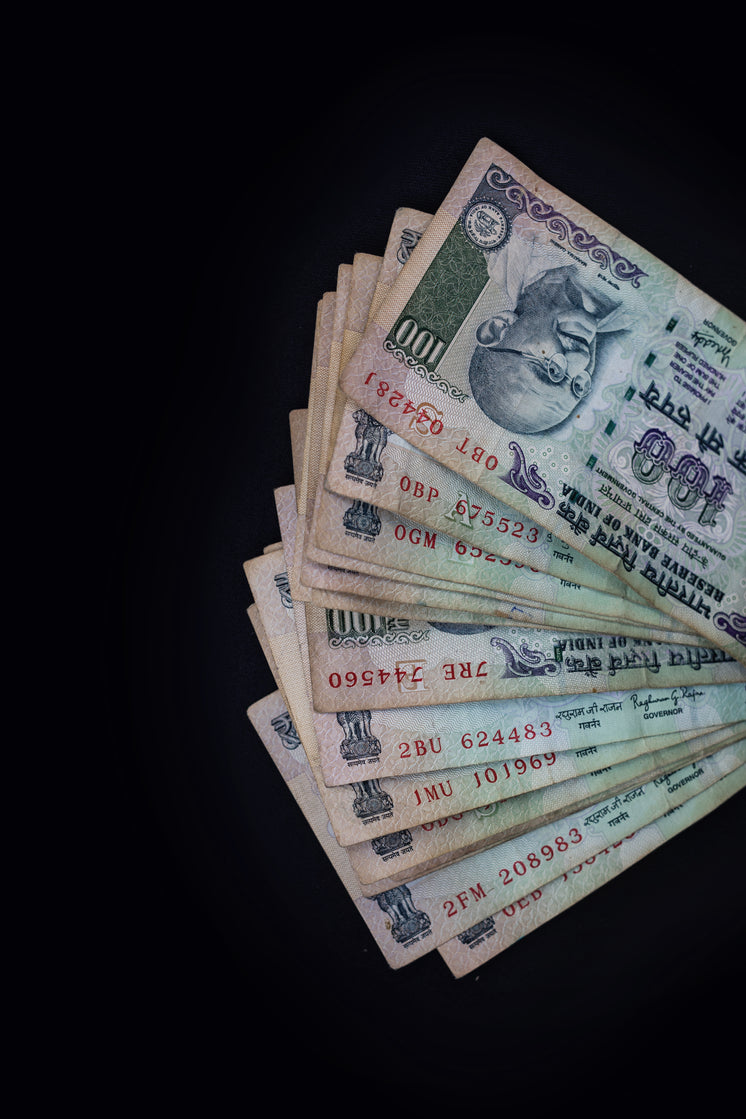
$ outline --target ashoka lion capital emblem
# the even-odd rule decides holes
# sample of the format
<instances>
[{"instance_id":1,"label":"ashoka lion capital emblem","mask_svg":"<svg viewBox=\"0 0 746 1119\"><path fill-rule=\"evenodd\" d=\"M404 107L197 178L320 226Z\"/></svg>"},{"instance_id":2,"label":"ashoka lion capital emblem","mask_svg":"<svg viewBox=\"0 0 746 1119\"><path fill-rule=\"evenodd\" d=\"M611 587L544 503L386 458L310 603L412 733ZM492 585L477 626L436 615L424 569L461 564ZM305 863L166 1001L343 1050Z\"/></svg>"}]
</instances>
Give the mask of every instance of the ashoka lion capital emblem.
<instances>
[{"instance_id":1,"label":"ashoka lion capital emblem","mask_svg":"<svg viewBox=\"0 0 746 1119\"><path fill-rule=\"evenodd\" d=\"M356 710L337 713L336 717L345 734L345 738L340 744L340 752L343 759L348 761L377 756L381 753L381 743L371 732L371 710Z\"/></svg>"},{"instance_id":2,"label":"ashoka lion capital emblem","mask_svg":"<svg viewBox=\"0 0 746 1119\"><path fill-rule=\"evenodd\" d=\"M392 812L394 803L391 795L382 788L378 779L373 778L359 782L353 782L351 786L354 797L352 807L354 815L363 820Z\"/></svg>"},{"instance_id":3,"label":"ashoka lion capital emblem","mask_svg":"<svg viewBox=\"0 0 746 1119\"><path fill-rule=\"evenodd\" d=\"M416 909L412 901L411 893L408 887L404 885L383 892L377 895L374 899L391 920L391 936L399 943L405 945L428 931L431 925L430 918L422 911Z\"/></svg>"},{"instance_id":4,"label":"ashoka lion capital emblem","mask_svg":"<svg viewBox=\"0 0 746 1119\"><path fill-rule=\"evenodd\" d=\"M355 499L352 504L345 512L343 516L343 526L349 531L359 535L373 537L379 535L382 527L381 520L376 507L359 499Z\"/></svg>"},{"instance_id":5,"label":"ashoka lion capital emblem","mask_svg":"<svg viewBox=\"0 0 746 1119\"><path fill-rule=\"evenodd\" d=\"M382 478L384 469L380 461L381 454L388 440L389 430L361 408L352 413L356 423L355 433L356 441L356 449L345 457L345 468L348 473L368 481L377 482Z\"/></svg>"}]
</instances>

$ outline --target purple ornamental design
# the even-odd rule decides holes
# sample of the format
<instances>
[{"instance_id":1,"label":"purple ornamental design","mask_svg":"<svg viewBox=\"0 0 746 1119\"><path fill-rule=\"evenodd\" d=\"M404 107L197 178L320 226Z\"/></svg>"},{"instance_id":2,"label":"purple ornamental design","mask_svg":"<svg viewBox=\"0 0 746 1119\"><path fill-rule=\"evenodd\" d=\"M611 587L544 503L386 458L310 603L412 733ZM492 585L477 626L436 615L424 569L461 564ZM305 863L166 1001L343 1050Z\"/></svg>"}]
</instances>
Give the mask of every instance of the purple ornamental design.
<instances>
[{"instance_id":1,"label":"purple ornamental design","mask_svg":"<svg viewBox=\"0 0 746 1119\"><path fill-rule=\"evenodd\" d=\"M494 165L487 173L486 181L494 190L503 192L509 201L534 221L543 223L560 240L566 240L573 249L588 254L593 262L610 271L616 279L630 282L634 288L639 288L641 278L648 274L564 215L542 200L520 184L507 172Z\"/></svg>"},{"instance_id":2,"label":"purple ornamental design","mask_svg":"<svg viewBox=\"0 0 746 1119\"><path fill-rule=\"evenodd\" d=\"M555 498L548 490L546 483L539 473L538 467L535 463L527 466L524 453L520 445L514 441L510 441L509 448L513 451L514 457L513 465L506 475L500 476L503 480L523 494L536 502L545 509L552 509L555 504Z\"/></svg>"},{"instance_id":3,"label":"purple ornamental design","mask_svg":"<svg viewBox=\"0 0 746 1119\"><path fill-rule=\"evenodd\" d=\"M741 644L746 646L746 616L735 611L728 614L721 611L714 615L713 621L716 627L726 632Z\"/></svg>"},{"instance_id":4,"label":"purple ornamental design","mask_svg":"<svg viewBox=\"0 0 746 1119\"><path fill-rule=\"evenodd\" d=\"M504 678L523 678L531 676L545 676L555 674L559 671L559 664L554 660L548 659L540 652L531 650L524 641L518 650L509 642L503 638L495 636L490 641L491 646L502 649L506 659Z\"/></svg>"}]
</instances>

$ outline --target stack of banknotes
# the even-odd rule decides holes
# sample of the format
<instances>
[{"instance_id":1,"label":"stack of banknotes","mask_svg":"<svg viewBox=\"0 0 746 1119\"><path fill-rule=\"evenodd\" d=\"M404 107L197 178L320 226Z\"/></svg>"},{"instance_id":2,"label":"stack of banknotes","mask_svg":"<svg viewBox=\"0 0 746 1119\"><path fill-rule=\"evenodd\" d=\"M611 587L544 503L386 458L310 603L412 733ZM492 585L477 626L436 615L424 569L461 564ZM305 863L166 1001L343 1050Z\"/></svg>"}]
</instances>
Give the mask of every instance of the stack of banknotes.
<instances>
[{"instance_id":1,"label":"stack of banknotes","mask_svg":"<svg viewBox=\"0 0 746 1119\"><path fill-rule=\"evenodd\" d=\"M244 566L253 599L247 613L276 682L275 692L252 703L247 714L389 965L396 969L436 950L455 977L463 976L616 876L742 789L746 775L746 323L487 139L481 140L435 215L401 208L378 257L362 252L338 267L336 290L319 294L307 407L288 416L295 482L275 489L279 535Z\"/></svg>"}]
</instances>

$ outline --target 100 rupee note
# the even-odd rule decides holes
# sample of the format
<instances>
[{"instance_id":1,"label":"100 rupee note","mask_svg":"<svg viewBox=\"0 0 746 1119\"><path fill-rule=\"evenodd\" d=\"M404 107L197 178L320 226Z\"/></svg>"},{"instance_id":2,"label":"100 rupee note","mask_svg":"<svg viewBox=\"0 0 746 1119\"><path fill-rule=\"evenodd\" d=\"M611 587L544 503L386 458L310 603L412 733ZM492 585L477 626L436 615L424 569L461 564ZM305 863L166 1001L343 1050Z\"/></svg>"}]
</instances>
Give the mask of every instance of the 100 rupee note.
<instances>
[{"instance_id":1,"label":"100 rupee note","mask_svg":"<svg viewBox=\"0 0 746 1119\"><path fill-rule=\"evenodd\" d=\"M582 608L578 596L582 585L565 577L569 572L559 569L559 577L545 577L546 563L534 568L501 555L501 546L508 537L525 536L528 545L539 540L539 526L521 524L484 508L482 522L497 525L492 545L484 549L470 539L467 543L456 534L462 523L470 524L460 505L447 533L425 531L417 523L393 516L358 496L351 503L328 492L321 479L313 478L314 464L305 459L312 476L302 480L306 490L305 518L294 586L295 598L303 597L302 584L317 588L324 569L353 567L372 575L390 575L401 580L405 571L421 580L447 580L459 588L476 586L496 592L499 597L509 594L514 614L525 614L523 625L543 624L539 618L526 614L526 606L581 612L664 628L660 612L646 604L636 593L618 580L615 597L597 590L593 595L584 594ZM362 338L366 304L378 304L407 258L401 251L406 241L412 242L413 228L426 228L425 216L399 212L395 217L378 280L376 259L359 254L353 263L351 283L340 296L340 312L327 329L341 331L341 311L346 322L341 343L329 348L339 354L339 362L320 363L315 371L311 393L327 400L325 421L308 422L308 436L321 447L315 459L321 471L328 469L330 436L336 436L340 416L345 414L346 399L337 386L337 373ZM358 448L344 460L349 475L373 485L381 469L379 453L383 440L372 437L379 426L366 412L355 414ZM582 567L584 561L565 548L559 557ZM438 493L431 486L426 497L429 503ZM670 620L666 629L687 630ZM414 492L424 496L420 483L414 482ZM361 426L371 429L371 435L361 435ZM524 586L529 570L534 577ZM370 591L369 599L383 595ZM627 599L621 609L618 597ZM371 570L372 561L380 570Z\"/></svg>"},{"instance_id":2,"label":"100 rupee note","mask_svg":"<svg viewBox=\"0 0 746 1119\"><path fill-rule=\"evenodd\" d=\"M548 752L585 751L592 757L599 746L636 738L648 742L652 737L713 728L746 717L746 683L625 691L578 696L547 696L384 710L363 709L356 712L312 713L325 783L344 784L370 776L380 777L499 762L518 757L528 758Z\"/></svg>"},{"instance_id":3,"label":"100 rupee note","mask_svg":"<svg viewBox=\"0 0 746 1119\"><path fill-rule=\"evenodd\" d=\"M638 787L636 796L614 797L457 862L360 903L369 927L383 937L383 929L388 930L397 948L394 966L403 966L462 933L469 928L604 850L610 844L656 819L742 765L746 759L746 743L742 742Z\"/></svg>"},{"instance_id":4,"label":"100 rupee note","mask_svg":"<svg viewBox=\"0 0 746 1119\"><path fill-rule=\"evenodd\" d=\"M309 606L306 610L313 706L320 713L373 708L379 709L497 699L684 686L744 682L746 667L720 648L669 644L610 634L589 635L582 632L557 631L413 621Z\"/></svg>"},{"instance_id":5,"label":"100 rupee note","mask_svg":"<svg viewBox=\"0 0 746 1119\"><path fill-rule=\"evenodd\" d=\"M393 925L379 920L377 911L365 904L360 884L347 852L338 846L330 830L328 818L300 740L288 719L284 701L277 692L251 706L247 714L319 842L332 863L344 887L360 912L384 957L393 968L409 960L402 958L399 942L391 934ZM487 958L484 944L493 956L498 943L501 951L512 940L500 930L499 922L511 909L507 905L493 917L487 917L477 929L467 930L472 937L444 942L441 954L455 975L464 973ZM533 910L531 927L546 919L549 907L553 914L571 903L565 893L561 899L556 899L557 885L567 880L574 885L578 880L574 867L542 888L534 889L530 901L538 902L543 895L551 902ZM690 822L724 800L726 777L712 787L718 794L706 803L702 793L684 803L694 805L686 817ZM464 962L459 952L469 940L480 951L480 956L473 955ZM527 905L525 897L512 904L512 909L523 915ZM578 864L586 869L609 850ZM299 922L314 921L313 915L298 914ZM375 918L371 921L366 919L372 911ZM395 892L398 888L392 885L388 888ZM620 841L615 839L613 847L617 847ZM515 935L516 923L510 931ZM647 854L649 843L643 846ZM406 893L402 900L406 906ZM496 931L487 935L492 927ZM526 931L524 918L523 936Z\"/></svg>"},{"instance_id":6,"label":"100 rupee note","mask_svg":"<svg viewBox=\"0 0 746 1119\"><path fill-rule=\"evenodd\" d=\"M321 434L320 464L329 471L341 423L356 433L343 454L345 476L356 484L351 490L338 490L354 498L352 511L344 518L345 538L339 538L337 521L338 497L325 487L326 473L316 485L319 508L304 545L309 557L319 563L336 564L339 555L347 555L351 537L357 536L374 543L380 509L370 503L386 470L382 458L389 447L399 444L433 470L437 465L365 413L360 413L357 405L345 396L338 384L339 366L343 368L363 338L365 327L378 310L431 220L431 215L402 207L395 215L375 286L370 272L353 268L354 306L346 315L339 365L332 362L320 363L319 376L327 381L327 408L333 402L332 414L326 417ZM482 546L486 555L492 552L517 561L525 560L527 547L534 567L565 579L568 563L573 564L573 578L578 582L639 603L645 601L620 580L557 541L551 549L552 537L533 523L517 524L512 508L491 502L468 506L468 494L458 494L448 507L447 525L438 525L446 536L460 535L466 529L473 532L472 519L481 512L481 525L496 528ZM439 498L437 488L430 486L426 491L418 480L422 471L413 469L397 485L399 496L410 492L415 503L411 513L413 520ZM434 406L424 402L422 408L432 411ZM364 314L366 299L370 304L368 315ZM445 477L454 477L446 470Z\"/></svg>"},{"instance_id":7,"label":"100 rupee note","mask_svg":"<svg viewBox=\"0 0 746 1119\"><path fill-rule=\"evenodd\" d=\"M486 554L497 552L501 557L531 564L538 570L565 579L571 564L574 581L638 603L646 601L614 575L601 569L531 521L517 522L512 508L495 500L418 451L348 399L337 383L337 368L328 364L322 369L334 398L332 422L324 426L321 460L327 472L333 467L337 489L325 487L326 473L318 485L319 521L313 524L305 545L310 557L320 563L337 563L334 553L346 555L351 535L373 542L379 505L415 519L424 512L426 525L450 537L467 532L470 545L480 545ZM431 214L400 208L391 227L380 272L370 299L368 322L374 316L431 220ZM356 307L351 322L346 322L341 354L342 369L364 336L362 307L365 299L365 281L358 283ZM392 487L380 486L387 473L386 456L393 448L407 453L408 470L400 470ZM410 425L427 427L427 418L438 414L437 406L425 401L403 413L410 414ZM345 539L343 543L333 507L338 505L338 493L353 498L354 511L345 519ZM435 470L444 483L442 497L434 484L426 486L419 480ZM338 441L340 426L345 428L340 455ZM463 489L452 493L454 483ZM334 446L325 445L329 437Z\"/></svg>"},{"instance_id":8,"label":"100 rupee note","mask_svg":"<svg viewBox=\"0 0 746 1119\"><path fill-rule=\"evenodd\" d=\"M295 601L301 601L328 608L368 613L395 610L399 616L413 620L500 624L519 624L525 627L574 629L583 624L596 625L600 620L578 610L572 612L544 606L539 603L473 588L439 585L433 580L424 585L406 573L371 569L366 573L346 568L321 565L307 559L296 559L299 523L295 485L275 489L275 497L282 538L291 578L291 592ZM630 607L631 617L626 615L620 603L617 616L610 612L617 633L626 636L700 644L704 640L693 634L685 635L675 631L675 622L665 630L656 628L654 622L666 623L665 617L647 607Z\"/></svg>"},{"instance_id":9,"label":"100 rupee note","mask_svg":"<svg viewBox=\"0 0 746 1119\"><path fill-rule=\"evenodd\" d=\"M478 766L474 772L456 770L429 776L428 781L421 782L418 775L384 780L368 779L350 786L320 789L338 841L342 845L350 845L436 819L444 813L444 805L452 812L475 807L486 800L493 785L492 767ZM292 717L307 748L307 752L319 785L324 785L307 684L310 675L303 626L297 624L302 616L302 606L294 607L287 590L282 553L273 552L246 563L247 573ZM619 786L622 780L633 781L647 768L659 767L665 762L654 756L635 763L622 776L603 776L591 795L598 795L601 787ZM514 820L523 826L536 820L534 802L525 795L516 797L513 808ZM529 775L529 781L552 783L552 767L547 756ZM518 793L526 782L514 766L513 787ZM563 805L573 798L568 782ZM577 794L588 800L588 787L584 787ZM431 793L433 788L443 790L443 799ZM677 764L682 758L670 754L671 764ZM593 765L590 758L575 764ZM726 735L729 728L723 728L715 734ZM689 749L684 742L680 749Z\"/></svg>"},{"instance_id":10,"label":"100 rupee note","mask_svg":"<svg viewBox=\"0 0 746 1119\"><path fill-rule=\"evenodd\" d=\"M485 772L466 773L458 782L452 775L434 773L418 784L409 779L384 779L339 787L324 793L325 804L333 806L337 800L338 842L349 849L360 880L367 884L392 873L391 860L397 858L397 874L406 867L419 868L426 862L449 854L451 861L473 851L483 850L608 797L630 795L630 790L674 768L694 762L745 737L746 722L742 722L644 753L622 748L615 759L612 749L599 748L600 757L592 770L583 757L577 775L554 783L550 778L560 757L541 759L544 768L533 773L522 787L515 784L512 790L501 790L497 784L505 775L496 771L485 781ZM574 759L568 758L567 771L571 773ZM356 835L360 838L352 844L348 840ZM500 798L481 803L485 797Z\"/></svg>"},{"instance_id":11,"label":"100 rupee note","mask_svg":"<svg viewBox=\"0 0 746 1119\"><path fill-rule=\"evenodd\" d=\"M624 871L741 792L746 784L746 765L742 765L704 791L624 838L615 842L545 885L500 910L439 947L438 951L455 978L462 977L494 958L519 940L619 876Z\"/></svg>"},{"instance_id":12,"label":"100 rupee note","mask_svg":"<svg viewBox=\"0 0 746 1119\"><path fill-rule=\"evenodd\" d=\"M642 598L746 663L746 580L742 560L744 544L744 322L634 243L542 180L498 145L483 139L477 147L372 320L340 379L341 390L377 421L454 472L473 481L628 583ZM404 409L421 401L424 387L437 400L438 414L420 413L418 427Z\"/></svg>"}]
</instances>

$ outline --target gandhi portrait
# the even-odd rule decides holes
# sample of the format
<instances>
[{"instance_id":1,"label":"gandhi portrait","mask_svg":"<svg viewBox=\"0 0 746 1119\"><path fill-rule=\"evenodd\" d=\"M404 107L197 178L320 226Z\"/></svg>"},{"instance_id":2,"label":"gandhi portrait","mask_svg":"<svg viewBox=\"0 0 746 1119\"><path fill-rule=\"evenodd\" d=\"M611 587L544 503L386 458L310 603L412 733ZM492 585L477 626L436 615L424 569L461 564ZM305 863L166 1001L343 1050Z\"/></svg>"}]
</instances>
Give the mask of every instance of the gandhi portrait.
<instances>
[{"instance_id":1,"label":"gandhi portrait","mask_svg":"<svg viewBox=\"0 0 746 1119\"><path fill-rule=\"evenodd\" d=\"M476 343L469 367L469 381L474 400L487 416L506 430L517 433L537 433L551 430L564 422L590 393L595 369L599 334L622 329L617 312L620 304L605 293L583 285L577 265L546 269L521 287L513 310L502 310L481 322L476 330Z\"/></svg>"}]
</instances>

